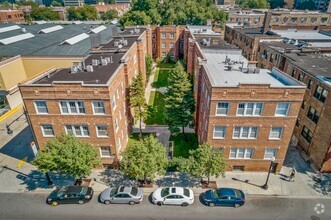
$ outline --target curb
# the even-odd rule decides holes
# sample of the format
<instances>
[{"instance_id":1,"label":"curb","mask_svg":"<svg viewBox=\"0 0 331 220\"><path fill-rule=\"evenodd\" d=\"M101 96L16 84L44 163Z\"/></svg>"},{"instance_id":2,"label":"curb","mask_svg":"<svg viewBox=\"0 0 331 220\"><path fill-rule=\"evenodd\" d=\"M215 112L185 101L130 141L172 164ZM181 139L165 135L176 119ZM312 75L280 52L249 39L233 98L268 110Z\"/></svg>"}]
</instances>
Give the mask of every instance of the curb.
<instances>
[{"instance_id":1,"label":"curb","mask_svg":"<svg viewBox=\"0 0 331 220\"><path fill-rule=\"evenodd\" d=\"M10 110L6 113L0 117L0 123L1 123L8 118L19 111L23 109L23 106L19 106L17 107L16 107Z\"/></svg>"}]
</instances>

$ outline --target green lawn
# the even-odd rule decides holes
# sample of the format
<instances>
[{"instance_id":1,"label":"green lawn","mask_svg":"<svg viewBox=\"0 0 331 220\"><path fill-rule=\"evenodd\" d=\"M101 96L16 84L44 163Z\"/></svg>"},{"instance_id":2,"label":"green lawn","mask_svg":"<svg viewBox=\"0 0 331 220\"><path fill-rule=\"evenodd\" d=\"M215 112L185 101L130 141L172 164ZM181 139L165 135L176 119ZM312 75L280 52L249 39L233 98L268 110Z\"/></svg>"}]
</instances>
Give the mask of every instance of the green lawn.
<instances>
[{"instance_id":1,"label":"green lawn","mask_svg":"<svg viewBox=\"0 0 331 220\"><path fill-rule=\"evenodd\" d=\"M149 104L148 110L149 114L145 122L148 125L165 125L165 121L164 120L165 118L164 113L164 109L165 105L164 101L165 95L160 92L158 92L152 91L150 95L149 102L148 106Z\"/></svg>"},{"instance_id":2,"label":"green lawn","mask_svg":"<svg viewBox=\"0 0 331 220\"><path fill-rule=\"evenodd\" d=\"M154 77L154 82L152 83L152 87L156 88L167 87L168 85L168 77L171 71L172 70L163 70L157 69Z\"/></svg>"},{"instance_id":3,"label":"green lawn","mask_svg":"<svg viewBox=\"0 0 331 220\"><path fill-rule=\"evenodd\" d=\"M198 140L196 135L193 133L186 133L186 136L188 140L188 142L185 142L183 135L181 133L173 137L172 135L169 140L174 142L174 157L182 157L187 158L189 155L189 150L192 150L197 148L199 144L198 145Z\"/></svg>"},{"instance_id":4,"label":"green lawn","mask_svg":"<svg viewBox=\"0 0 331 220\"><path fill-rule=\"evenodd\" d=\"M176 65L176 63L162 63L160 64L156 67L163 68L174 68Z\"/></svg>"},{"instance_id":5,"label":"green lawn","mask_svg":"<svg viewBox=\"0 0 331 220\"><path fill-rule=\"evenodd\" d=\"M139 133L133 133L129 136L128 145L129 145L137 141L139 141ZM151 134L155 134L153 133L143 133L143 135L144 137L149 135Z\"/></svg>"}]
</instances>

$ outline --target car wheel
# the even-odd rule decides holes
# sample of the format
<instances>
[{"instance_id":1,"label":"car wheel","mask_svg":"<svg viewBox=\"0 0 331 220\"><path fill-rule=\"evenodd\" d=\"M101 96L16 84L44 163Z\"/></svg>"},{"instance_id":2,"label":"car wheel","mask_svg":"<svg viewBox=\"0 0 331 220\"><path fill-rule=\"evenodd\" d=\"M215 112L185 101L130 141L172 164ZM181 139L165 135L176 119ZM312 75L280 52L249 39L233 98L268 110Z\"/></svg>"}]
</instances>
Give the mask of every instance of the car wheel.
<instances>
[{"instance_id":1,"label":"car wheel","mask_svg":"<svg viewBox=\"0 0 331 220\"><path fill-rule=\"evenodd\" d=\"M182 203L183 208L184 207L187 207L189 204L186 202Z\"/></svg>"},{"instance_id":2,"label":"car wheel","mask_svg":"<svg viewBox=\"0 0 331 220\"><path fill-rule=\"evenodd\" d=\"M56 201L54 201L50 204L53 206L58 206L60 204Z\"/></svg>"},{"instance_id":3,"label":"car wheel","mask_svg":"<svg viewBox=\"0 0 331 220\"><path fill-rule=\"evenodd\" d=\"M108 205L112 203L108 200L106 200L105 199L104 204Z\"/></svg>"},{"instance_id":4,"label":"car wheel","mask_svg":"<svg viewBox=\"0 0 331 220\"><path fill-rule=\"evenodd\" d=\"M241 205L237 203L233 206L236 208L239 208Z\"/></svg>"},{"instance_id":5,"label":"car wheel","mask_svg":"<svg viewBox=\"0 0 331 220\"><path fill-rule=\"evenodd\" d=\"M135 205L135 202L134 201L130 201L129 204L131 205Z\"/></svg>"},{"instance_id":6,"label":"car wheel","mask_svg":"<svg viewBox=\"0 0 331 220\"><path fill-rule=\"evenodd\" d=\"M158 207L159 206L162 206L164 204L161 202L157 202Z\"/></svg>"},{"instance_id":7,"label":"car wheel","mask_svg":"<svg viewBox=\"0 0 331 220\"><path fill-rule=\"evenodd\" d=\"M216 205L214 203L210 203L209 205L210 207L214 207Z\"/></svg>"},{"instance_id":8,"label":"car wheel","mask_svg":"<svg viewBox=\"0 0 331 220\"><path fill-rule=\"evenodd\" d=\"M78 204L82 205L80 204L84 204L84 201L83 200L79 200L78 203Z\"/></svg>"}]
</instances>

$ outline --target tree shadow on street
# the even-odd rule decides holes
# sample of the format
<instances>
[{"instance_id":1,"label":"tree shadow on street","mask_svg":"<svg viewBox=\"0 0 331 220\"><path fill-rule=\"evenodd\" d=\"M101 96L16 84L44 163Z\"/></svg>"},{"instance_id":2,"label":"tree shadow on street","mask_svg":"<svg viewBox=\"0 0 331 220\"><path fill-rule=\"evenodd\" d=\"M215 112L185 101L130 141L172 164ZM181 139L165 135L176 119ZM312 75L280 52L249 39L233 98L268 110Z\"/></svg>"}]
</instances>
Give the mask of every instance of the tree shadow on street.
<instances>
[{"instance_id":1,"label":"tree shadow on street","mask_svg":"<svg viewBox=\"0 0 331 220\"><path fill-rule=\"evenodd\" d=\"M201 187L201 184L199 179L192 177L188 174L180 172L169 172L164 176L156 181L155 184L160 187L168 187L172 186L183 187Z\"/></svg>"},{"instance_id":2,"label":"tree shadow on street","mask_svg":"<svg viewBox=\"0 0 331 220\"><path fill-rule=\"evenodd\" d=\"M101 182L106 185L110 187L115 187L120 185L129 186L136 185L137 183L135 180L131 179L127 176L123 175L119 170L111 169L107 169L107 170L100 172L98 182Z\"/></svg>"}]
</instances>

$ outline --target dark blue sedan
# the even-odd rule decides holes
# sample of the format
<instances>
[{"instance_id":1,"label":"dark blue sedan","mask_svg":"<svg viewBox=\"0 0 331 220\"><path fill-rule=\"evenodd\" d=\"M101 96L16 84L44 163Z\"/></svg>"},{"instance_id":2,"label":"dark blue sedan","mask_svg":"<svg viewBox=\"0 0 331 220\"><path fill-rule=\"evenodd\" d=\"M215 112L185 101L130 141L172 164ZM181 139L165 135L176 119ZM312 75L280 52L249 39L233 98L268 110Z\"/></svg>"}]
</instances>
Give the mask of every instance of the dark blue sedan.
<instances>
[{"instance_id":1,"label":"dark blue sedan","mask_svg":"<svg viewBox=\"0 0 331 220\"><path fill-rule=\"evenodd\" d=\"M203 194L202 198L206 205L213 206L229 206L238 208L239 207L244 205L245 201L245 197L244 193L240 190L231 188L219 188L212 190L208 190Z\"/></svg>"}]
</instances>

